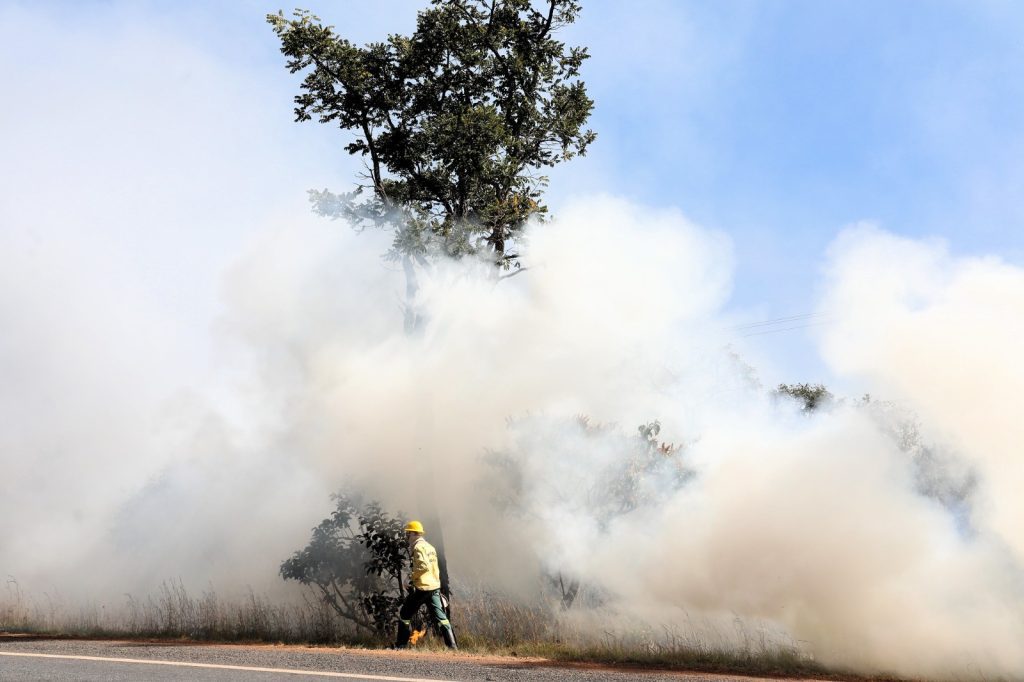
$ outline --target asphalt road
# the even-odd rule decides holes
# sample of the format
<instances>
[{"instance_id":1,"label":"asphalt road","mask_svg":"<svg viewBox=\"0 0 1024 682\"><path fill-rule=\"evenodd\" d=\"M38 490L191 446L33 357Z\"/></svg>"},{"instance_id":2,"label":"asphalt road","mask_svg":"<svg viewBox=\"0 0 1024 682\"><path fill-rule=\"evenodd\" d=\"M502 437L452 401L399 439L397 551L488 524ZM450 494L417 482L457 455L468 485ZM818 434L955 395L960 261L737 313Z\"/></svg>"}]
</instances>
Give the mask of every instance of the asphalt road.
<instances>
[{"instance_id":1,"label":"asphalt road","mask_svg":"<svg viewBox=\"0 0 1024 682\"><path fill-rule=\"evenodd\" d=\"M582 667L562 667L546 661L510 658L482 657L465 654L373 651L285 646L219 645L50 639L0 635L0 681L37 681L190 680L227 682L244 680L294 682L301 680L375 680L380 682L499 681L528 680L586 682L622 682L640 679L646 682L722 682L749 679L716 675L630 670L612 670Z\"/></svg>"}]
</instances>

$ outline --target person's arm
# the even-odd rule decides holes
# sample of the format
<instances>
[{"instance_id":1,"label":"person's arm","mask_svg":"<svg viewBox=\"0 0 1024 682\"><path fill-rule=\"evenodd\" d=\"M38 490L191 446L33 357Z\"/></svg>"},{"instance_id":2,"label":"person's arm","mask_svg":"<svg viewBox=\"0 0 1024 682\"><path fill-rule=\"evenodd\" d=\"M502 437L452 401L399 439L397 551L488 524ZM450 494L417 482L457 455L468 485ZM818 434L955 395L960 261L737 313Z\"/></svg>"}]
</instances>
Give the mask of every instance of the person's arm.
<instances>
[{"instance_id":1,"label":"person's arm","mask_svg":"<svg viewBox=\"0 0 1024 682\"><path fill-rule=\"evenodd\" d=\"M418 586L421 577L430 572L430 565L429 558L425 549L424 543L417 543L414 547L412 553L412 567L411 578L414 587Z\"/></svg>"}]
</instances>

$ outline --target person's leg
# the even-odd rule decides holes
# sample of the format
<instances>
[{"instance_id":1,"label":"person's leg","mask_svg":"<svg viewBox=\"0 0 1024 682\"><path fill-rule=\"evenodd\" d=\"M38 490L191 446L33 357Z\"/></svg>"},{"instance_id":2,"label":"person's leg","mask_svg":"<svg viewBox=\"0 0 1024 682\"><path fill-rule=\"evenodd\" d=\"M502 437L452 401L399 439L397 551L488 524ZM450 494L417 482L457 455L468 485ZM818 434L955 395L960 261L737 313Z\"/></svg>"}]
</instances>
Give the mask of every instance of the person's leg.
<instances>
[{"instance_id":1,"label":"person's leg","mask_svg":"<svg viewBox=\"0 0 1024 682\"><path fill-rule=\"evenodd\" d=\"M397 635L395 644L396 648L405 648L408 644L411 634L411 619L424 602L424 593L412 589L406 597L399 611L399 619Z\"/></svg>"},{"instance_id":2,"label":"person's leg","mask_svg":"<svg viewBox=\"0 0 1024 682\"><path fill-rule=\"evenodd\" d=\"M429 609L434 620L441 631L445 643L448 648L455 649L457 648L451 624L442 606L440 591L436 590L429 593L430 596Z\"/></svg>"}]
</instances>

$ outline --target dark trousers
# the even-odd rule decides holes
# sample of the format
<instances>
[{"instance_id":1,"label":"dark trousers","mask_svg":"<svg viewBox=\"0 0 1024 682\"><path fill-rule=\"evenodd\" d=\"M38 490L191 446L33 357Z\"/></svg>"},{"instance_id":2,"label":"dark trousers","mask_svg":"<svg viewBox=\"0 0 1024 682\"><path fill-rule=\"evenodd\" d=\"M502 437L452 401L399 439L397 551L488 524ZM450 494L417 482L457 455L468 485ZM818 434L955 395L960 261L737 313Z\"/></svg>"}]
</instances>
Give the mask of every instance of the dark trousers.
<instances>
[{"instance_id":1,"label":"dark trousers","mask_svg":"<svg viewBox=\"0 0 1024 682\"><path fill-rule=\"evenodd\" d=\"M407 596L400 609L396 647L403 647L407 645L411 635L411 619L424 604L428 605L428 611L432 619L440 629L447 645L453 646L454 640L452 634L451 625L441 603L440 590L419 590L413 589Z\"/></svg>"}]
</instances>

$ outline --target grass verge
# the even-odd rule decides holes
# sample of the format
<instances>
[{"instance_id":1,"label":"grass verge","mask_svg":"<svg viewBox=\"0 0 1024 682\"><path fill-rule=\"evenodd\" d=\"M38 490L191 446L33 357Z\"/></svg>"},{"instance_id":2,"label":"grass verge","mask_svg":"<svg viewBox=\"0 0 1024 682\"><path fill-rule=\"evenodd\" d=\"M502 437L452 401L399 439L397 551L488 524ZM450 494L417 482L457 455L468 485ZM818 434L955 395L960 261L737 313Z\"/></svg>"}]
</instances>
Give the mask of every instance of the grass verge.
<instances>
[{"instance_id":1,"label":"grass verge","mask_svg":"<svg viewBox=\"0 0 1024 682\"><path fill-rule=\"evenodd\" d=\"M628 628L622 636L604 630L601 642L587 636L594 631L594 623L562 618L557 610L540 605L530 605L480 592L473 597L459 600L453 617L462 652L480 655L541 659L552 664L593 664L623 668L666 669L772 677L790 677L862 680L870 678L850 672L826 668L795 645L744 632L734 642L715 645L694 636L682 637L667 631L659 635ZM390 644L390 637L368 636L339 617L321 601L308 598L298 603L279 605L251 592L241 599L224 600L211 591L194 598L180 582L167 582L153 595L141 600L127 595L123 605L113 609L102 605L74 606L52 594L33 600L9 583L7 599L0 598L0 633L99 639L135 639L221 643L263 643L380 648ZM445 647L438 637L429 633L416 648L439 651Z\"/></svg>"}]
</instances>

